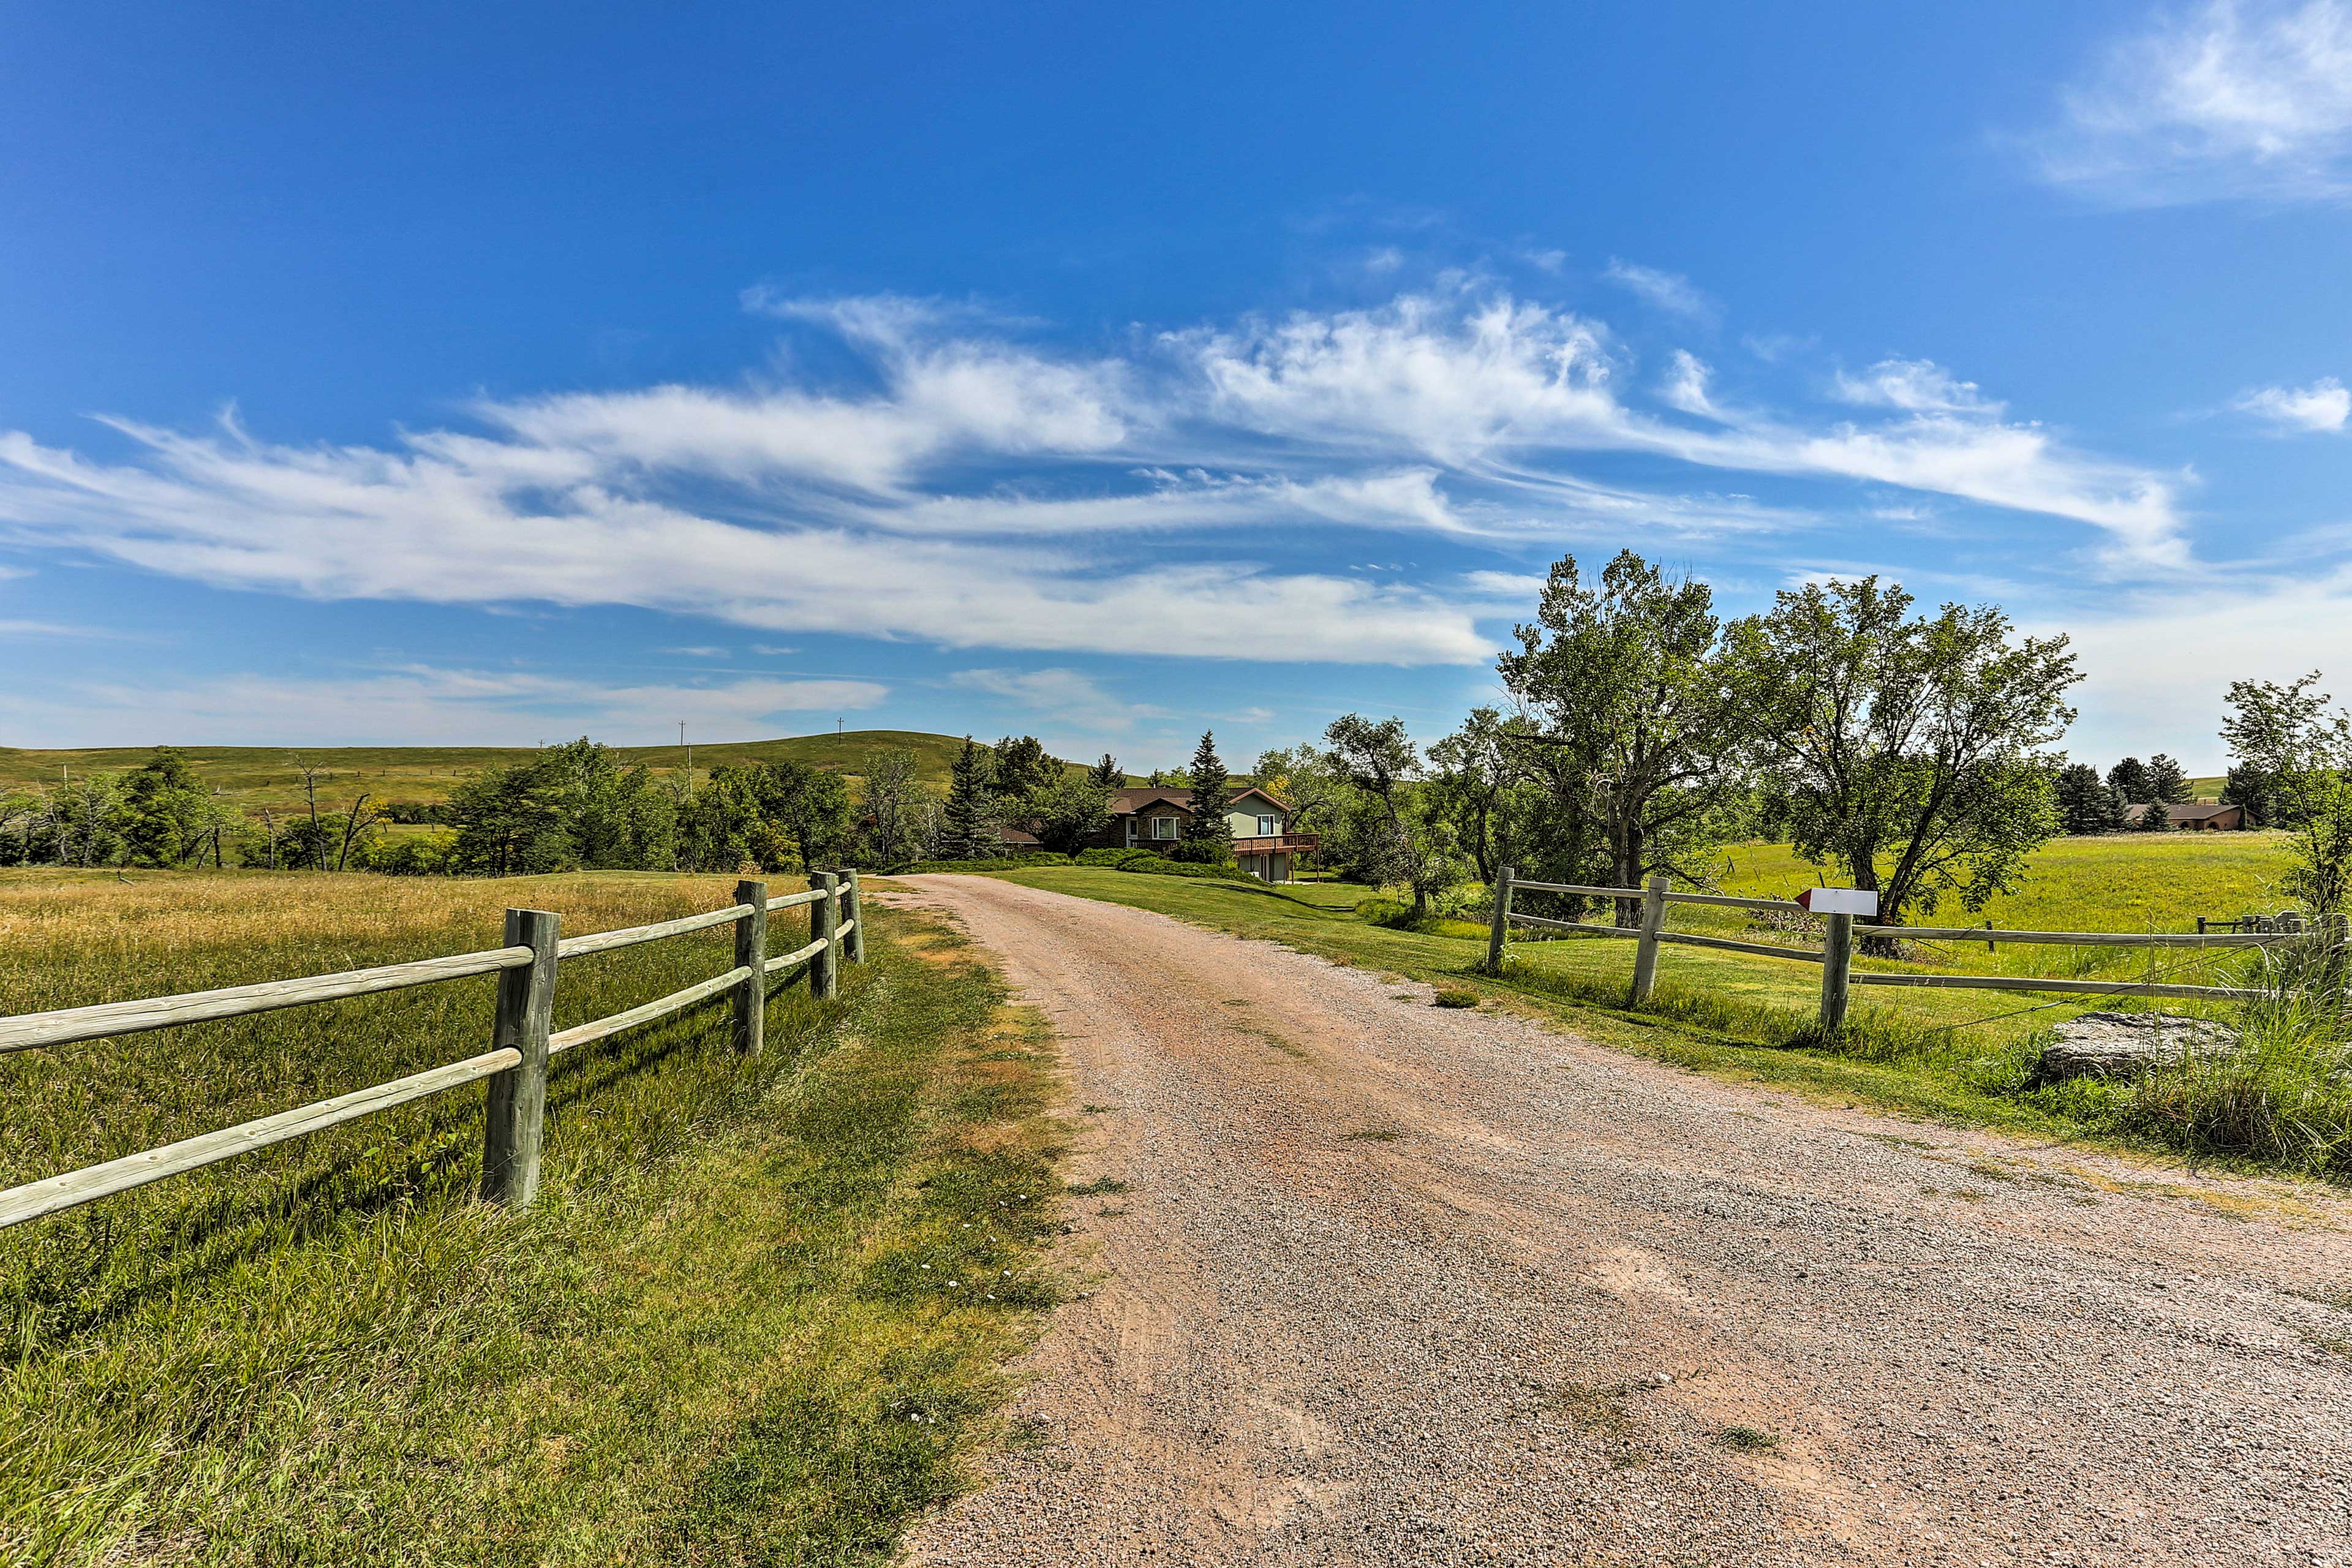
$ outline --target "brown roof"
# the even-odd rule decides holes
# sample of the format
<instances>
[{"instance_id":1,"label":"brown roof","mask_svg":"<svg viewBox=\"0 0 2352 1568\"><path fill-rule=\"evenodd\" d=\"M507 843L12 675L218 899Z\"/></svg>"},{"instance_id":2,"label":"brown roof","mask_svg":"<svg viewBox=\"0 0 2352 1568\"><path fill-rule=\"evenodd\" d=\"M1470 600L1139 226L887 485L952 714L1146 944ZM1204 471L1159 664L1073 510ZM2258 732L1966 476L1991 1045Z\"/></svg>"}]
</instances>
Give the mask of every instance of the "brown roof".
<instances>
[{"instance_id":1,"label":"brown roof","mask_svg":"<svg viewBox=\"0 0 2352 1568\"><path fill-rule=\"evenodd\" d=\"M1110 793L1109 808L1114 816L1135 815L1157 801L1188 812L1191 808L1191 790L1182 786L1140 786L1117 789ZM1251 795L1257 795L1287 811L1289 803L1255 785L1243 785L1234 791L1227 801L1229 805Z\"/></svg>"},{"instance_id":2,"label":"brown roof","mask_svg":"<svg viewBox=\"0 0 2352 1568\"><path fill-rule=\"evenodd\" d=\"M2176 823L2202 821L2228 813L2242 810L2238 805L2199 802L2168 804L2165 807L2168 821ZM2126 814L2133 820L2139 820L2150 807L2143 804L2131 805Z\"/></svg>"}]
</instances>

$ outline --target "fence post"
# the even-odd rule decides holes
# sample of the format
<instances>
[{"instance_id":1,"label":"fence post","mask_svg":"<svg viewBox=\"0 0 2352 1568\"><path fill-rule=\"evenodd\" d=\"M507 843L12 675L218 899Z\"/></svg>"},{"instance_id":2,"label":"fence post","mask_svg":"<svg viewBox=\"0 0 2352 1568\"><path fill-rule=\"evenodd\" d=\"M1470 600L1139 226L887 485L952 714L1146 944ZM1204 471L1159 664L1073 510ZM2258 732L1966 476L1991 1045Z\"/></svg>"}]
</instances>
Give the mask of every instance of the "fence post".
<instances>
[{"instance_id":1,"label":"fence post","mask_svg":"<svg viewBox=\"0 0 2352 1568\"><path fill-rule=\"evenodd\" d=\"M1824 957L1820 1018L1820 1026L1826 1033L1843 1029L1847 1016L1853 942L1853 916L1849 913L1829 913L1824 916Z\"/></svg>"},{"instance_id":2,"label":"fence post","mask_svg":"<svg viewBox=\"0 0 2352 1568\"><path fill-rule=\"evenodd\" d=\"M1499 975L1502 972L1514 878L1513 868L1507 865L1499 868L1493 889L1493 904L1486 970L1489 974Z\"/></svg>"},{"instance_id":3,"label":"fence post","mask_svg":"<svg viewBox=\"0 0 2352 1568\"><path fill-rule=\"evenodd\" d=\"M751 910L735 921L735 966L749 966L751 973L735 989L732 1037L735 1049L745 1057L758 1057L763 1047L766 989L765 975L768 917L766 883L762 880L740 880L735 890L736 903L751 905Z\"/></svg>"},{"instance_id":4,"label":"fence post","mask_svg":"<svg viewBox=\"0 0 2352 1568\"><path fill-rule=\"evenodd\" d=\"M811 940L825 943L812 959L809 971L811 994L819 1000L834 998L837 989L837 956L838 894L836 875L828 871L810 874L810 886L825 895L811 904Z\"/></svg>"},{"instance_id":5,"label":"fence post","mask_svg":"<svg viewBox=\"0 0 2352 1568\"><path fill-rule=\"evenodd\" d=\"M863 963L866 960L866 922L865 918L862 888L857 868L851 867L843 873L845 882L846 915L854 922L847 943L847 956L850 962Z\"/></svg>"},{"instance_id":6,"label":"fence post","mask_svg":"<svg viewBox=\"0 0 2352 1568\"><path fill-rule=\"evenodd\" d=\"M1645 1005L1651 998L1654 986L1659 942L1657 934L1662 931L1665 909L1665 895L1670 886L1670 879L1663 873L1648 878L1643 893L1633 984L1632 1001L1634 1005Z\"/></svg>"},{"instance_id":7,"label":"fence post","mask_svg":"<svg viewBox=\"0 0 2352 1568\"><path fill-rule=\"evenodd\" d=\"M548 1051L556 975L560 916L549 911L509 909L505 920L505 946L530 946L535 955L530 964L499 972L493 1049L516 1048L521 1062L488 1079L481 1196L487 1201L519 1207L531 1203L538 1186L546 1091Z\"/></svg>"}]
</instances>

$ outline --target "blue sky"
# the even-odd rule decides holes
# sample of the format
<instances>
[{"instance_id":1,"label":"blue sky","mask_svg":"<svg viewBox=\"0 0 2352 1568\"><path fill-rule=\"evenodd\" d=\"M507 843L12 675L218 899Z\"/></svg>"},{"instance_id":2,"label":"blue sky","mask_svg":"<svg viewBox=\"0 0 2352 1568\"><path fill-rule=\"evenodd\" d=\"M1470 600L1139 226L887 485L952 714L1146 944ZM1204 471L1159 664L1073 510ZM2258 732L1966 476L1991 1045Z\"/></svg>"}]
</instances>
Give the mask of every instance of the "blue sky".
<instances>
[{"instance_id":1,"label":"blue sky","mask_svg":"<svg viewBox=\"0 0 2352 1568\"><path fill-rule=\"evenodd\" d=\"M2352 0L2281 5L1640 6L950 7L131 5L97 3L15 16L0 70L0 744L651 742L870 726L1038 734L1061 752L1172 764L1213 725L1234 759L1316 733L1337 710L1396 711L1430 741L1493 693L1492 655L1559 553L1597 563L1625 544L1706 577L1736 613L1808 576L1884 570L1927 599L1998 600L2030 629L2070 632L2087 672L2073 749L2098 759L2165 749L2206 770L2227 681L2320 668L2351 689Z\"/></svg>"}]
</instances>

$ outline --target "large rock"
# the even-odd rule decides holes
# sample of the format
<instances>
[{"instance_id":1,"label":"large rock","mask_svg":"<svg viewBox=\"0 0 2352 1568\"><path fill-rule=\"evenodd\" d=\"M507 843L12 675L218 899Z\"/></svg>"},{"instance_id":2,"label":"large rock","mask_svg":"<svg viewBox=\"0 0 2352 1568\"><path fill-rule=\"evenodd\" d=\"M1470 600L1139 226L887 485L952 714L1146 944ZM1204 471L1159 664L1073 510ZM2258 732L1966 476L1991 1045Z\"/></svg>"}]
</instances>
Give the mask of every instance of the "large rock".
<instances>
[{"instance_id":1,"label":"large rock","mask_svg":"<svg viewBox=\"0 0 2352 1568\"><path fill-rule=\"evenodd\" d=\"M2239 1043L2235 1030L2209 1020L2167 1015L2091 1012L2059 1025L2040 1058L2036 1080L2048 1083L2083 1076L2134 1078L2157 1067L2180 1064L2192 1050L2201 1054L2233 1051Z\"/></svg>"}]
</instances>

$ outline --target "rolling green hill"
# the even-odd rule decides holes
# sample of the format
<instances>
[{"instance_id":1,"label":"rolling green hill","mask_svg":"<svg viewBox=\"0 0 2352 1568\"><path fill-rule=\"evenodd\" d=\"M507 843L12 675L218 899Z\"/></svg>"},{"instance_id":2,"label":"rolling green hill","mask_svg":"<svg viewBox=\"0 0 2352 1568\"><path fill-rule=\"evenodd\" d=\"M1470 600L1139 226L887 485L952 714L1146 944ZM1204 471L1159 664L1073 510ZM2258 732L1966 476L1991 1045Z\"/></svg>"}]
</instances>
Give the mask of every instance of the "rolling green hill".
<instances>
[{"instance_id":1,"label":"rolling green hill","mask_svg":"<svg viewBox=\"0 0 2352 1568\"><path fill-rule=\"evenodd\" d=\"M319 768L321 802L342 802L362 790L386 800L436 802L446 799L465 778L488 767L520 762L533 754L533 748L457 747L190 747L185 750L203 779L238 806L288 808L302 801L301 763ZM961 738L918 731L865 731L696 745L690 750L697 773L724 763L788 761L856 774L867 752L891 746L913 752L924 780L944 784ZM0 749L0 789L54 784L68 773L128 772L148 760L152 747L74 750ZM623 758L672 774L685 765L686 751L676 745L619 749Z\"/></svg>"}]
</instances>

